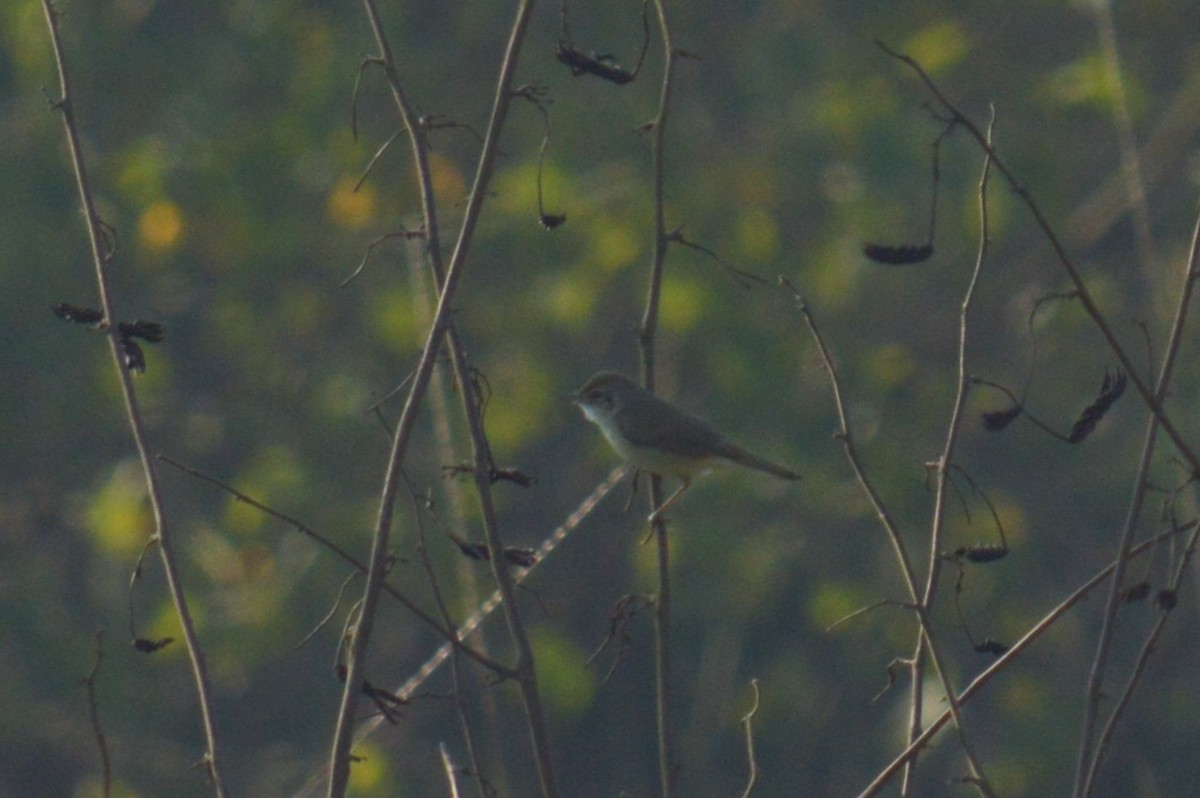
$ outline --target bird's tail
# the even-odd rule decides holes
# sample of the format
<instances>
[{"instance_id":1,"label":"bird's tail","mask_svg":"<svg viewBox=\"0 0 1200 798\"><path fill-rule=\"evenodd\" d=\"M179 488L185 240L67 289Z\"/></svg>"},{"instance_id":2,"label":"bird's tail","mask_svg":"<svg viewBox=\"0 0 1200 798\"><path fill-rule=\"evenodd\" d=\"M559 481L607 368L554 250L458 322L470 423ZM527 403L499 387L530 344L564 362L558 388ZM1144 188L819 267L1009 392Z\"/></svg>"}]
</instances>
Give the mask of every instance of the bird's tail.
<instances>
[{"instance_id":1,"label":"bird's tail","mask_svg":"<svg viewBox=\"0 0 1200 798\"><path fill-rule=\"evenodd\" d=\"M762 471L786 480L798 480L802 477L797 473L791 470L734 445L730 445L723 455L732 461L750 468Z\"/></svg>"}]
</instances>

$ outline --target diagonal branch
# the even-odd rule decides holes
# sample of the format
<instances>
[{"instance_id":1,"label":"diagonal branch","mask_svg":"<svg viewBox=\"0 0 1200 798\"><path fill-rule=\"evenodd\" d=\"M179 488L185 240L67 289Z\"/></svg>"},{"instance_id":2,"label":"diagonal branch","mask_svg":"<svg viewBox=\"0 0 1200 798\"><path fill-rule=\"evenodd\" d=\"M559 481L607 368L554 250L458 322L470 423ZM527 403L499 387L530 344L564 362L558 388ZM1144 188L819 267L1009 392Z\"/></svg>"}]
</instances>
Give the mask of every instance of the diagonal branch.
<instances>
[{"instance_id":1,"label":"diagonal branch","mask_svg":"<svg viewBox=\"0 0 1200 798\"><path fill-rule=\"evenodd\" d=\"M368 570L367 566L344 549L300 520L272 508L245 494L219 479L160 454L158 459L186 473L214 485L231 494L235 499L287 524L332 552L358 572L365 575ZM385 580L382 589L454 647L484 667L494 672L499 679L515 678L514 671L464 643L460 632L456 632L451 625L444 626L394 586Z\"/></svg>"},{"instance_id":2,"label":"diagonal branch","mask_svg":"<svg viewBox=\"0 0 1200 798\"><path fill-rule=\"evenodd\" d=\"M973 121L964 115L950 102L918 63L911 57L893 50L878 39L876 43L885 53L911 67L946 112L974 138L982 150L991 157L994 166L1024 203L1050 244L1064 270L1073 284L1080 303L1097 328L1147 406L1175 445L1181 457L1186 460L1192 473L1200 473L1200 458L1167 414L1149 384L1143 379L1137 366L1121 344L1099 308L1077 265L1066 251L1060 239L1028 191L988 141L986 136Z\"/></svg>"},{"instance_id":3,"label":"diagonal branch","mask_svg":"<svg viewBox=\"0 0 1200 798\"><path fill-rule=\"evenodd\" d=\"M143 471L155 525L154 539L157 543L166 578L167 586L183 631L197 694L207 749L203 759L218 798L225 794L218 764L219 741L213 706L212 690L204 655L186 599L178 568L173 539L164 509L157 472L146 442L146 433L138 398L130 372L126 367L118 326L111 321L116 318L109 280L108 266L112 253L105 236L106 226L96 209L73 113L69 76L58 25L59 14L50 0L42 0L60 80L60 99L53 105L61 113L87 227L100 302L104 317L103 323L117 373L134 442Z\"/></svg>"},{"instance_id":4,"label":"diagonal branch","mask_svg":"<svg viewBox=\"0 0 1200 798\"><path fill-rule=\"evenodd\" d=\"M813 316L796 288L785 278L779 280L792 292L817 345L823 365L829 376L839 423L838 437L859 483L868 497L895 551L911 602L936 670L948 700L949 712L960 731L964 749L972 768L977 769L970 748L966 743L954 689L929 618L928 607L921 604L916 575L911 559L900 535L897 524L865 470L857 453L840 388L840 380L830 354ZM978 771L972 779L976 786L986 794L991 788Z\"/></svg>"},{"instance_id":5,"label":"diagonal branch","mask_svg":"<svg viewBox=\"0 0 1200 798\"><path fill-rule=\"evenodd\" d=\"M969 701L1016 658L1023 653L1071 609L1113 574L1118 563L1113 562L1101 570L1077 589L1039 621L1004 654L968 684L957 697L960 705ZM859 794L857 798L871 798L877 795L905 764L921 750L929 745L935 735L951 721L951 713L947 709L927 724L921 734L874 778L872 782ZM1200 529L1200 524L1193 522L1180 529L1174 529L1158 535L1134 547L1129 553L1129 558L1135 557L1183 531Z\"/></svg>"},{"instance_id":6,"label":"diagonal branch","mask_svg":"<svg viewBox=\"0 0 1200 798\"><path fill-rule=\"evenodd\" d=\"M1148 421L1141 459L1128 512L1118 545L1117 567L1106 603L1103 624L1089 677L1076 774L1075 796L1089 795L1104 752L1104 747L1094 750L1096 725L1103 694L1103 681L1110 654L1123 587L1125 553L1129 551L1144 501L1149 472L1156 446L1159 423L1152 415ZM1197 278L1200 274L1200 219L1198 219L1193 234L1189 259L1185 265L1176 312L1167 348L1164 354L1155 394L1159 402L1167 395L1185 330ZM1104 734L1103 742L1107 743L1120 710L1118 705ZM1125 694L1132 690L1135 683L1131 683Z\"/></svg>"},{"instance_id":7,"label":"diagonal branch","mask_svg":"<svg viewBox=\"0 0 1200 798\"><path fill-rule=\"evenodd\" d=\"M373 538L361 618L350 641L347 675L331 756L330 798L344 797L348 784L354 720L379 596L384 581L391 526L403 462L419 410L429 386L437 357L450 326L453 302L493 172L499 139L512 98L512 83L518 57L532 12L533 0L523 0L517 9L500 70L490 119L456 245L440 289L438 303L417 370L393 440ZM430 253L436 263L440 251L428 161L424 156L424 138L419 128L410 128L410 139L415 150ZM395 72L376 8L372 0L365 0L364 4L383 55L397 102L408 108ZM494 567L500 589L505 594L506 612L513 618L511 577L504 567ZM547 770L542 767L543 793L549 798L557 794L552 778L547 784ZM527 640L518 655L519 668L529 661ZM521 678L523 693L527 695L529 678ZM489 540L493 553L503 549Z\"/></svg>"}]
</instances>

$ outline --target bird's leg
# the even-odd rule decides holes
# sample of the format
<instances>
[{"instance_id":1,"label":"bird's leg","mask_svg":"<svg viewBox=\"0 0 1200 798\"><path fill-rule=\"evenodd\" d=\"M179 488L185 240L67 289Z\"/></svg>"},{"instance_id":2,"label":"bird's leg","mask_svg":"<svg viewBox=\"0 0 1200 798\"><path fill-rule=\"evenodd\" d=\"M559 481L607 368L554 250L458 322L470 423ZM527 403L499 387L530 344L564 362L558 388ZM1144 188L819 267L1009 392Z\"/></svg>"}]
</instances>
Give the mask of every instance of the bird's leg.
<instances>
[{"instance_id":1,"label":"bird's leg","mask_svg":"<svg viewBox=\"0 0 1200 798\"><path fill-rule=\"evenodd\" d=\"M662 519L667 509L676 503L681 496L690 486L690 479L684 479L682 485L660 506L649 515L648 522L653 525L658 520Z\"/></svg>"},{"instance_id":2,"label":"bird's leg","mask_svg":"<svg viewBox=\"0 0 1200 798\"><path fill-rule=\"evenodd\" d=\"M626 502L622 510L623 512L628 511L637 495L639 481L642 473L640 468L635 468L631 482L631 489Z\"/></svg>"}]
</instances>

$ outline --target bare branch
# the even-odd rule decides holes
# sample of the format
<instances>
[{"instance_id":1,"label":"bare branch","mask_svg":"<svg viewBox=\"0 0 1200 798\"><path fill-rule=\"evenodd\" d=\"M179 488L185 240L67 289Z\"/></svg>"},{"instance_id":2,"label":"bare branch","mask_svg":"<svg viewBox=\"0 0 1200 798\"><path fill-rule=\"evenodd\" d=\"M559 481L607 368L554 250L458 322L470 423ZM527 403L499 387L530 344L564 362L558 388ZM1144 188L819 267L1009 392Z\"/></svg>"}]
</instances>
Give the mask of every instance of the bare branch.
<instances>
[{"instance_id":1,"label":"bare branch","mask_svg":"<svg viewBox=\"0 0 1200 798\"><path fill-rule=\"evenodd\" d=\"M103 630L97 632L95 639L95 656L92 668L88 675L82 681L87 691L90 721L94 738L100 755L102 767L102 798L110 798L112 781L112 767L106 739L100 719L98 704L96 696L96 682L104 656L103 641Z\"/></svg>"},{"instance_id":2,"label":"bare branch","mask_svg":"<svg viewBox=\"0 0 1200 798\"><path fill-rule=\"evenodd\" d=\"M157 543L170 594L183 631L197 694L206 746L203 760L217 796L223 798L224 788L218 762L219 740L208 673L204 656L183 588L155 468L146 440L147 436L138 398L129 368L129 339L116 325L108 324L106 331L117 372L131 432L143 471L155 525L154 539ZM111 228L101 220L95 205L73 112L70 80L58 26L59 14L50 0L42 0L60 81L60 99L53 105L61 114L88 233L101 309L106 320L117 318L109 280L108 265L115 251L115 236L111 235Z\"/></svg>"},{"instance_id":3,"label":"bare branch","mask_svg":"<svg viewBox=\"0 0 1200 798\"><path fill-rule=\"evenodd\" d=\"M751 794L761 775L758 766L755 754L752 722L758 711L760 703L759 683L757 679L751 679L750 683L753 697L753 702L751 707L741 720L745 735L745 742L749 771L748 782L740 798L750 798Z\"/></svg>"}]
</instances>

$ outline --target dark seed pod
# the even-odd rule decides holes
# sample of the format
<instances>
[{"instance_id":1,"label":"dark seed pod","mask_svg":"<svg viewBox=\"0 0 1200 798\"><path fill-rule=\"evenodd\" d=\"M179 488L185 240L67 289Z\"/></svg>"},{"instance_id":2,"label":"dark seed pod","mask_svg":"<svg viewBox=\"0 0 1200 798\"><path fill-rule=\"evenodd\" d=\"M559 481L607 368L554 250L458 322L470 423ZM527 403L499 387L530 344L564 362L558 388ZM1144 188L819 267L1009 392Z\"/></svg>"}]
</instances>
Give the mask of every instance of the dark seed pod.
<instances>
[{"instance_id":1,"label":"dark seed pod","mask_svg":"<svg viewBox=\"0 0 1200 798\"><path fill-rule=\"evenodd\" d=\"M986 653L995 656L1000 656L1009 650L1008 645L993 639L989 638L984 640L975 646L975 650L980 653Z\"/></svg>"},{"instance_id":2,"label":"dark seed pod","mask_svg":"<svg viewBox=\"0 0 1200 798\"><path fill-rule=\"evenodd\" d=\"M133 646L139 653L155 653L173 642L173 638L167 637L154 640L138 637L133 642Z\"/></svg>"},{"instance_id":3,"label":"dark seed pod","mask_svg":"<svg viewBox=\"0 0 1200 798\"><path fill-rule=\"evenodd\" d=\"M140 338L150 343L158 343L165 339L165 334L162 323L144 320L136 320L132 322L119 322L118 329L123 336Z\"/></svg>"},{"instance_id":4,"label":"dark seed pod","mask_svg":"<svg viewBox=\"0 0 1200 798\"><path fill-rule=\"evenodd\" d=\"M1023 408L1019 405L1015 405L1005 410L982 413L982 419L984 428L989 431L999 431L1005 428L1023 413Z\"/></svg>"},{"instance_id":5,"label":"dark seed pod","mask_svg":"<svg viewBox=\"0 0 1200 798\"><path fill-rule=\"evenodd\" d=\"M1118 370L1114 373L1105 375L1100 394L1093 403L1086 408L1075 423L1070 434L1066 440L1070 443L1079 443L1086 439L1094 430L1098 423L1112 406L1122 395L1126 387L1127 378L1123 371Z\"/></svg>"},{"instance_id":6,"label":"dark seed pod","mask_svg":"<svg viewBox=\"0 0 1200 798\"><path fill-rule=\"evenodd\" d=\"M933 244L893 246L867 243L863 245L863 253L871 260L878 263L890 265L909 265L922 262L930 258L934 251Z\"/></svg>"},{"instance_id":7,"label":"dark seed pod","mask_svg":"<svg viewBox=\"0 0 1200 798\"><path fill-rule=\"evenodd\" d=\"M78 307L66 302L51 305L52 312L61 320L82 324L96 324L103 320L103 313L95 309Z\"/></svg>"},{"instance_id":8,"label":"dark seed pod","mask_svg":"<svg viewBox=\"0 0 1200 798\"><path fill-rule=\"evenodd\" d=\"M1150 589L1150 583L1143 581L1129 587L1125 590L1122 598L1124 602L1129 603L1139 602L1144 600L1148 597Z\"/></svg>"}]
</instances>

